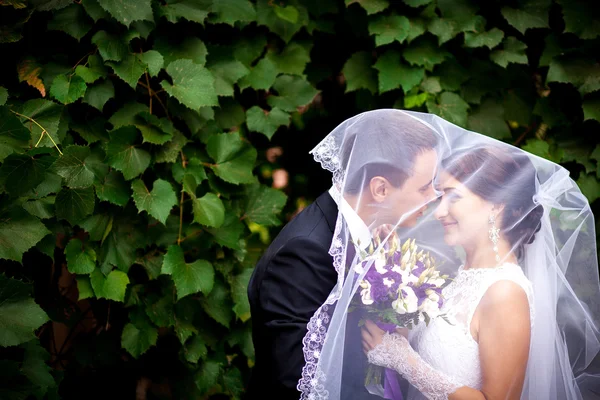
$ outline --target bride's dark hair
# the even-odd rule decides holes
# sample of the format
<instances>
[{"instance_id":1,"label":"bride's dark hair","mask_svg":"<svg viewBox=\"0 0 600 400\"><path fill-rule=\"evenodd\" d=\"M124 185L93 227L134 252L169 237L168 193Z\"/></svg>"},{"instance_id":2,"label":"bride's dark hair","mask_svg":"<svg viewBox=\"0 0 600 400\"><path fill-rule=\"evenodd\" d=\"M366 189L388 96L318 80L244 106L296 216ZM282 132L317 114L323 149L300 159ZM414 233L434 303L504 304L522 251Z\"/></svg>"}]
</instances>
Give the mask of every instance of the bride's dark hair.
<instances>
[{"instance_id":1,"label":"bride's dark hair","mask_svg":"<svg viewBox=\"0 0 600 400\"><path fill-rule=\"evenodd\" d=\"M478 196L491 203L505 205L498 225L501 233L508 240L516 255L520 259L523 254L524 246L533 242L535 235L540 229L543 210L542 206L534 202L536 191L536 170L528 156L521 152L494 146L482 146L477 148L456 152L442 162L443 169Z\"/></svg>"}]
</instances>

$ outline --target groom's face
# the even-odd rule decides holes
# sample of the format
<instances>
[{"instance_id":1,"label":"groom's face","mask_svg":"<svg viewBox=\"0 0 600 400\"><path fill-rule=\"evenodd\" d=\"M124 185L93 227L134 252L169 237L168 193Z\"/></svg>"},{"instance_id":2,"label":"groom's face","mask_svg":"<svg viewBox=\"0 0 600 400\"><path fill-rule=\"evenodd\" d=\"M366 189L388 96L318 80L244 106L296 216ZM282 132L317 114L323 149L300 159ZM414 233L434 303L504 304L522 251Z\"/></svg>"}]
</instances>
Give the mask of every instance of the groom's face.
<instances>
[{"instance_id":1,"label":"groom's face","mask_svg":"<svg viewBox=\"0 0 600 400\"><path fill-rule=\"evenodd\" d=\"M400 188L395 188L391 190L389 198L389 204L393 211L395 221L390 222L394 224L401 220L399 226L410 227L416 225L418 218L423 215L429 203L436 198L433 181L438 163L438 157L436 151L432 149L418 154L415 158L413 173Z\"/></svg>"}]
</instances>

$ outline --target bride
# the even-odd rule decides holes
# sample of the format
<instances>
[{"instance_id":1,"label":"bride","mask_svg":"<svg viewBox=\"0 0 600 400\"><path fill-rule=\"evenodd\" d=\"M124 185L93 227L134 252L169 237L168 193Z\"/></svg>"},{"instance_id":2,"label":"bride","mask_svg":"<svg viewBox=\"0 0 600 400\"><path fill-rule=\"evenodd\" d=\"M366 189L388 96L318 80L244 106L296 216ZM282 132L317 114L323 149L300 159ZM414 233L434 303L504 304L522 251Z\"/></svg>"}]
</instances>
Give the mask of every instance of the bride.
<instances>
[{"instance_id":1,"label":"bride","mask_svg":"<svg viewBox=\"0 0 600 400\"><path fill-rule=\"evenodd\" d=\"M397 370L426 397L432 399L519 399L522 392L530 346L531 328L534 318L533 289L518 263L528 243L532 242L540 226L543 207L534 203L535 187L535 169L527 157L507 153L498 148L482 147L453 155L444 161L438 189L442 194L441 201L434 214L444 227L444 239L448 245L463 247L467 259L452 283L443 290L444 305L440 312L446 313L449 323L440 318L434 319L427 328L411 332L411 341L418 350L417 354L402 334L385 334L373 322L368 322L363 330L363 343L370 363Z\"/></svg>"},{"instance_id":2,"label":"bride","mask_svg":"<svg viewBox=\"0 0 600 400\"><path fill-rule=\"evenodd\" d=\"M509 399L572 400L600 398L600 291L594 219L588 201L563 167L512 146L461 128L431 114L391 110L377 112L403 113L438 135L440 146L436 150L442 161L433 183L439 198L432 212L424 212L428 204L422 204L399 217L396 229L407 220L423 214L415 225L395 230L402 240L410 239L435 258L450 276L439 301L441 315L411 329L381 330L383 321L363 321L364 312L354 301L363 294L360 285L370 268L385 268L364 262L365 249L381 251L395 231L373 226L357 227L352 220L339 212L330 252L339 282L308 324L304 342L305 365L298 386L302 399L443 399ZM313 150L316 160L333 173L333 185L344 194L347 178L356 166L340 164L343 139L355 129L352 119L337 128ZM367 376L368 364L385 368L380 379L357 382L356 377ZM385 214L379 203L367 204L363 198L360 207ZM371 244L364 242L366 228L378 234ZM367 158L369 146L350 149ZM378 160L378 165L400 165L399 160ZM409 165L403 172L408 178L414 173ZM352 233L363 230L359 242ZM398 287L398 283L387 280L388 287ZM378 239L381 231L388 232L383 240Z\"/></svg>"}]
</instances>

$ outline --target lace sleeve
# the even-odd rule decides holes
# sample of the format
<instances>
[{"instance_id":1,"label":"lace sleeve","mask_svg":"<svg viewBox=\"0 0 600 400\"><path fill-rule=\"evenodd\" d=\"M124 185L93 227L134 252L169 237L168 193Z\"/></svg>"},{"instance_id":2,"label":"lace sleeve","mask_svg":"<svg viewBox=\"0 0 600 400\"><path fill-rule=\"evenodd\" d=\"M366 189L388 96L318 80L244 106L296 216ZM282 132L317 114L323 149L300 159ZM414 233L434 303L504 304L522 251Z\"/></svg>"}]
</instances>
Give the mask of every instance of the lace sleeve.
<instances>
[{"instance_id":1,"label":"lace sleeve","mask_svg":"<svg viewBox=\"0 0 600 400\"><path fill-rule=\"evenodd\" d=\"M428 399L433 400L444 400L448 398L448 395L456 391L459 387L463 386L443 373L434 369L418 355L403 336L395 333L391 334L387 333L383 336L383 341L367 354L369 363L387 368L394 369L406 379Z\"/></svg>"}]
</instances>

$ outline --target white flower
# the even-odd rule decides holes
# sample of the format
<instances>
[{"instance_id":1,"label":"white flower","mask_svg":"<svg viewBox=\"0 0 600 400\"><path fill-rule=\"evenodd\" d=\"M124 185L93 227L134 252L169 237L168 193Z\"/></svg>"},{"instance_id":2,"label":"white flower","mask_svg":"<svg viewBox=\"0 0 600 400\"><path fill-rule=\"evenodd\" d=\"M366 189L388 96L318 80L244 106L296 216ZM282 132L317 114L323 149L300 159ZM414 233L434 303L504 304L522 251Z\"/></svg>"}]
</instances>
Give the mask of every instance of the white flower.
<instances>
[{"instance_id":1,"label":"white flower","mask_svg":"<svg viewBox=\"0 0 600 400\"><path fill-rule=\"evenodd\" d=\"M446 280L442 278L436 278L434 279L430 279L429 278L428 283L438 286L436 287L439 287L443 286L446 282Z\"/></svg>"},{"instance_id":2,"label":"white flower","mask_svg":"<svg viewBox=\"0 0 600 400\"><path fill-rule=\"evenodd\" d=\"M386 278L383 279L383 284L389 288L390 287L394 284L395 281L392 279L390 279L386 277Z\"/></svg>"},{"instance_id":3,"label":"white flower","mask_svg":"<svg viewBox=\"0 0 600 400\"><path fill-rule=\"evenodd\" d=\"M418 307L418 299L411 287L405 287L400 290L402 295L392 303L392 307L398 314L413 313L417 311Z\"/></svg>"},{"instance_id":4,"label":"white flower","mask_svg":"<svg viewBox=\"0 0 600 400\"><path fill-rule=\"evenodd\" d=\"M363 289L361 291L361 299L363 304L366 305L370 305L374 303L374 301L371 297L370 293L371 291L371 284L367 281L362 280L364 281L361 281L360 285Z\"/></svg>"},{"instance_id":5,"label":"white flower","mask_svg":"<svg viewBox=\"0 0 600 400\"><path fill-rule=\"evenodd\" d=\"M437 317L441 314L440 310L438 306L438 301L436 300L432 300L431 295L430 297L424 300L421 306L421 311L427 314L432 319Z\"/></svg>"},{"instance_id":6,"label":"white flower","mask_svg":"<svg viewBox=\"0 0 600 400\"><path fill-rule=\"evenodd\" d=\"M374 261L374 266L378 273L383 275L387 273L387 270L383 267L385 267L386 263L385 259L384 259L379 258Z\"/></svg>"},{"instance_id":7,"label":"white flower","mask_svg":"<svg viewBox=\"0 0 600 400\"><path fill-rule=\"evenodd\" d=\"M359 263L354 266L354 271L359 274L360 274L364 273L364 269L362 265L362 262Z\"/></svg>"}]
</instances>

